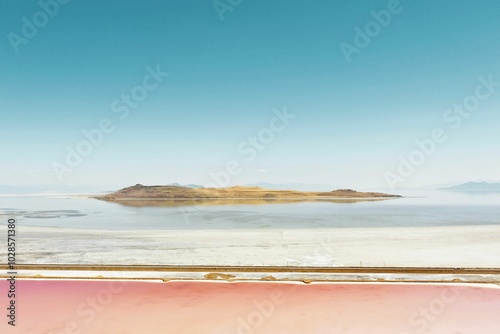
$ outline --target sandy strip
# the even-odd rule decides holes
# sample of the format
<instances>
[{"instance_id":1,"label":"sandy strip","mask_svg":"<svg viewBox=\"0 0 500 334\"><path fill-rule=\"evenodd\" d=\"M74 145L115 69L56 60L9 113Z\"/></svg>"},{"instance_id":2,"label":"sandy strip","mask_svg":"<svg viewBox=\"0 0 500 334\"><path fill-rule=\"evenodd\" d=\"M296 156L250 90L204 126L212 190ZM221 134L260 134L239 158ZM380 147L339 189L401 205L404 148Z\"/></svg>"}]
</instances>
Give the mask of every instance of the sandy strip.
<instances>
[{"instance_id":1,"label":"sandy strip","mask_svg":"<svg viewBox=\"0 0 500 334\"><path fill-rule=\"evenodd\" d=\"M54 263L76 264L155 265L196 265L287 266L351 266L374 267L467 267L500 268L500 226L471 226L400 228L362 228L263 230L203 230L121 231L107 231L20 226L18 230L17 263L45 264ZM6 249L3 238L0 242L0 258L6 258Z\"/></svg>"}]
</instances>

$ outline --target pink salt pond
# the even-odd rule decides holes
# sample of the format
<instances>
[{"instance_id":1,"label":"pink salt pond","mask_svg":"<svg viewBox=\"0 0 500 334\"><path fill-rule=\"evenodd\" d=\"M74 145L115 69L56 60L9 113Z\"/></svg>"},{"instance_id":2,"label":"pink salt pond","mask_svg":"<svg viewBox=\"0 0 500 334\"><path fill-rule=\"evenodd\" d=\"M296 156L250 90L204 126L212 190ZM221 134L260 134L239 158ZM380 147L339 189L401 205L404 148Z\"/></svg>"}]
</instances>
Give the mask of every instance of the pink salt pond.
<instances>
[{"instance_id":1,"label":"pink salt pond","mask_svg":"<svg viewBox=\"0 0 500 334\"><path fill-rule=\"evenodd\" d=\"M493 285L355 283L328 283L298 284L271 282L255 283L239 282L235 283L183 281L163 283L140 281L17 280L18 294L16 304L16 327L9 326L4 314L0 326L0 333L61 334L189 333L217 334L282 333L317 333L402 334L425 333L456 334L500 334L500 287ZM0 283L0 302L5 315L8 299L4 291L8 290L7 282L3 279Z\"/></svg>"}]
</instances>

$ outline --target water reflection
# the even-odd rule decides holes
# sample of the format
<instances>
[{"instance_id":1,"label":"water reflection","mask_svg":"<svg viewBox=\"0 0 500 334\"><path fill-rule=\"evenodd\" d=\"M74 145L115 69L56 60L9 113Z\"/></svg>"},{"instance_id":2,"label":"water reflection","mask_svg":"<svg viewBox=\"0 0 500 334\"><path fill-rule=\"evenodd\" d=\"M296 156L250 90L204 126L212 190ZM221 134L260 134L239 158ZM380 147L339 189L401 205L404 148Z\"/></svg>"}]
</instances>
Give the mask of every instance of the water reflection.
<instances>
[{"instance_id":1,"label":"water reflection","mask_svg":"<svg viewBox=\"0 0 500 334\"><path fill-rule=\"evenodd\" d=\"M131 207L174 207L197 206L213 206L236 205L259 205L282 204L292 204L310 202L332 203L343 204L349 204L365 202L372 202L398 199L396 198L376 198L354 199L349 199L344 199L211 199L189 200L152 200L146 199L130 200L116 200L108 202L110 203L115 203Z\"/></svg>"}]
</instances>

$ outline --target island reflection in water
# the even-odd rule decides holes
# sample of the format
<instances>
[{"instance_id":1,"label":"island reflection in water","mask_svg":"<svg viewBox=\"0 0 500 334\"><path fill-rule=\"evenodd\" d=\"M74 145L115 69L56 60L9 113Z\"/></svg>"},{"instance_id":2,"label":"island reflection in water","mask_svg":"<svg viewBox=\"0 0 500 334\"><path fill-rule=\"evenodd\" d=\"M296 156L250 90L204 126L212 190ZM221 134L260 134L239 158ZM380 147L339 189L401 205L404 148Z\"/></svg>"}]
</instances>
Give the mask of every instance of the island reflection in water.
<instances>
[{"instance_id":1,"label":"island reflection in water","mask_svg":"<svg viewBox=\"0 0 500 334\"><path fill-rule=\"evenodd\" d=\"M340 198L338 199L211 199L189 200L185 200L179 199L175 200L169 199L164 200L148 199L116 200L108 202L111 203L115 203L131 207L173 207L196 206L213 206L236 205L261 205L284 204L292 204L308 202L316 202L342 204L351 204L365 202L371 202L393 200L397 198L364 198L360 199L344 198L345 199Z\"/></svg>"}]
</instances>

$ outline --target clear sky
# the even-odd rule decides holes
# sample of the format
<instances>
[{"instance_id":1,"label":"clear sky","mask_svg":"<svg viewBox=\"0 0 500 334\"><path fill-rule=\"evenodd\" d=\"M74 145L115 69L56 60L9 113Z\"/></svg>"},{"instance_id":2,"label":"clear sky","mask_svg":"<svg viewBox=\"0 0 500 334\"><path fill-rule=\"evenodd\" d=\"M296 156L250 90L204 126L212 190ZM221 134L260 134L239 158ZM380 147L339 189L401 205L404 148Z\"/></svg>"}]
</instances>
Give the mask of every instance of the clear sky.
<instances>
[{"instance_id":1,"label":"clear sky","mask_svg":"<svg viewBox=\"0 0 500 334\"><path fill-rule=\"evenodd\" d=\"M136 1L46 0L38 1L3 1L0 5L0 185L44 184L111 185L186 183L208 184L216 174L222 184L230 171L229 184L301 182L360 188L388 186L388 176L398 188L475 180L500 180L500 86L494 82L500 82L500 2L492 0L468 1L333 1L222 1ZM432 140L423 160L415 152L410 173L401 172L401 158L408 160L415 150L420 150L414 140ZM96 134L90 148L83 132L101 127L102 138ZM456 104L469 103L470 112L446 111ZM68 161L68 152L79 148L84 155ZM441 129L440 140L431 139L434 129Z\"/></svg>"}]
</instances>

